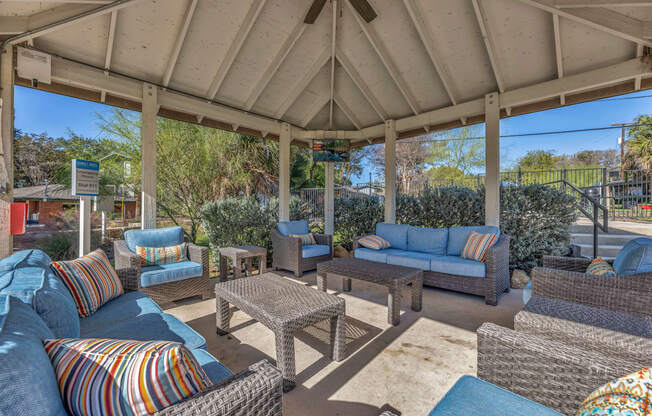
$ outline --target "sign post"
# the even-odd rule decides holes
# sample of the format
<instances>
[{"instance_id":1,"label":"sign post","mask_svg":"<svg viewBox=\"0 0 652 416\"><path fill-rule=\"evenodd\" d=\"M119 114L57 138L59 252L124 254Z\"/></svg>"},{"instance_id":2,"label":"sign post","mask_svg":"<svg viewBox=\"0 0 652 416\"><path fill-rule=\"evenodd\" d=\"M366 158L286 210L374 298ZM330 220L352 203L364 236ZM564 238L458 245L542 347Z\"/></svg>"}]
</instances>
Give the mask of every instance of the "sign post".
<instances>
[{"instance_id":1,"label":"sign post","mask_svg":"<svg viewBox=\"0 0 652 416\"><path fill-rule=\"evenodd\" d=\"M79 255L80 257L90 252L91 224L91 197L99 196L99 162L74 159L72 161L72 195L80 196L80 211L79 220L80 224L79 245Z\"/></svg>"}]
</instances>

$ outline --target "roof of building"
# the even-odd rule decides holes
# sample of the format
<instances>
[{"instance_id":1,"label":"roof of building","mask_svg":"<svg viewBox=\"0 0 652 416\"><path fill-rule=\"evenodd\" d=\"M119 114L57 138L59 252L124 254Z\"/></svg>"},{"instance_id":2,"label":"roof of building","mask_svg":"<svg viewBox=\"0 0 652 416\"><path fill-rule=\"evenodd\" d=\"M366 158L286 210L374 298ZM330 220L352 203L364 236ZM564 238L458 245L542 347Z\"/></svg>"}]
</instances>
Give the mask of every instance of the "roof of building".
<instances>
[{"instance_id":1,"label":"roof of building","mask_svg":"<svg viewBox=\"0 0 652 416\"><path fill-rule=\"evenodd\" d=\"M14 188L13 193L14 200L20 201L35 200L41 201L45 199L49 201L67 201L74 202L79 200L79 196L73 196L69 187L59 184L51 184L47 185L41 185L17 188ZM125 201L131 202L135 202L136 198L125 198ZM116 200L120 199L116 196Z\"/></svg>"}]
</instances>

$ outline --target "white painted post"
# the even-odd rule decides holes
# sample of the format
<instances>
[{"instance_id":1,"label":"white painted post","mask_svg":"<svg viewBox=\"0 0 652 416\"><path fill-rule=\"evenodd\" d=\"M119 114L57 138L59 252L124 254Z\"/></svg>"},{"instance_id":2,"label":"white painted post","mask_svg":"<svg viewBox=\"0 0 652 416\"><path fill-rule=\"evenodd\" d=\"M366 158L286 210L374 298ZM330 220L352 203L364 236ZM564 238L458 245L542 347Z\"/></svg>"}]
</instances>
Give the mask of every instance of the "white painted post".
<instances>
[{"instance_id":1,"label":"white painted post","mask_svg":"<svg viewBox=\"0 0 652 416\"><path fill-rule=\"evenodd\" d=\"M395 223L396 219L396 140L397 138L395 120L387 120L385 123L385 201L385 223Z\"/></svg>"},{"instance_id":2,"label":"white painted post","mask_svg":"<svg viewBox=\"0 0 652 416\"><path fill-rule=\"evenodd\" d=\"M157 103L157 88L151 84L143 83L143 94L141 120L141 180L142 190L141 229L147 229L156 228L156 197L157 177L156 166L157 130L156 119L158 106Z\"/></svg>"},{"instance_id":3,"label":"white painted post","mask_svg":"<svg viewBox=\"0 0 652 416\"><path fill-rule=\"evenodd\" d=\"M90 197L84 196L80 198L79 215L79 255L80 257L90 252L91 242L91 211L92 201Z\"/></svg>"},{"instance_id":4,"label":"white painted post","mask_svg":"<svg viewBox=\"0 0 652 416\"><path fill-rule=\"evenodd\" d=\"M325 162L325 184L324 209L324 230L325 234L332 235L334 234L334 162Z\"/></svg>"},{"instance_id":5,"label":"white painted post","mask_svg":"<svg viewBox=\"0 0 652 416\"><path fill-rule=\"evenodd\" d=\"M485 188L486 192L485 197L485 224L490 225L499 226L500 210L500 95L496 92L485 95L485 159L486 169Z\"/></svg>"},{"instance_id":6,"label":"white painted post","mask_svg":"<svg viewBox=\"0 0 652 416\"><path fill-rule=\"evenodd\" d=\"M13 46L7 46L0 53L0 158L0 188L6 187L6 193L0 192L0 259L12 254L13 248L13 238L10 233L10 225L9 220L10 205L13 200L13 149L14 127L14 83Z\"/></svg>"},{"instance_id":7,"label":"white painted post","mask_svg":"<svg viewBox=\"0 0 652 416\"><path fill-rule=\"evenodd\" d=\"M102 210L101 213L101 241L104 242L106 237L106 211Z\"/></svg>"},{"instance_id":8,"label":"white painted post","mask_svg":"<svg viewBox=\"0 0 652 416\"><path fill-rule=\"evenodd\" d=\"M292 137L292 131L291 126L287 123L283 123L281 126L281 130L279 140L279 221L288 221L290 217L289 200L290 202L290 148Z\"/></svg>"}]
</instances>

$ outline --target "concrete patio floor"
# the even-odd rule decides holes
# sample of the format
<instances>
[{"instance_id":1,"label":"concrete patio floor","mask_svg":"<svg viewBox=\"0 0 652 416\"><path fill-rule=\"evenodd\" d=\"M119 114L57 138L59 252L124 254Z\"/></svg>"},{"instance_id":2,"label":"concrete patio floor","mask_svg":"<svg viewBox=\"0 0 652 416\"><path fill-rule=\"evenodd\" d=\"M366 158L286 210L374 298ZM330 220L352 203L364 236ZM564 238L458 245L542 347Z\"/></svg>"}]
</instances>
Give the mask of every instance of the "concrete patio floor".
<instances>
[{"instance_id":1,"label":"concrete patio floor","mask_svg":"<svg viewBox=\"0 0 652 416\"><path fill-rule=\"evenodd\" d=\"M353 291L340 293L338 279L330 279L328 283L329 291L343 297L346 302L347 328L347 358L339 363L330 361L327 324L310 327L295 338L297 381L297 388L284 395L284 416L355 415L378 415L382 410L393 409L403 415L426 415L461 375L468 374L475 375L477 350L475 330L485 321L513 328L513 317L523 307L520 290L513 290L502 297L496 307L485 305L484 298L425 287L423 297L423 309L420 313L411 311L409 291L403 294L401 324L393 328L387 322L386 291L383 287L353 280ZM230 335L218 337L215 332L215 300L200 301L195 299L181 302L166 311L186 322L206 338L209 351L233 371L237 372L262 359L275 360L275 344L272 332L240 311L235 311L231 321L232 331ZM302 284L316 285L316 273L310 273L299 279L278 273Z\"/></svg>"}]
</instances>

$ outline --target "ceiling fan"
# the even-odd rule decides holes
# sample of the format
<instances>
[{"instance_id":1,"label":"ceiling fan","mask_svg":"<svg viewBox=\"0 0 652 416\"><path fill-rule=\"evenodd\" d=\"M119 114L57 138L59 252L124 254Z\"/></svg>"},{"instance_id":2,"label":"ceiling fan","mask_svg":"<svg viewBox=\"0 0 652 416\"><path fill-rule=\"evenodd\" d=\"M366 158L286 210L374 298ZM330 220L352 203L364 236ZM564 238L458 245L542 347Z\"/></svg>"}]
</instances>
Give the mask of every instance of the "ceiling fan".
<instances>
[{"instance_id":1,"label":"ceiling fan","mask_svg":"<svg viewBox=\"0 0 652 416\"><path fill-rule=\"evenodd\" d=\"M372 21L378 16L374 9L368 1L369 0L349 0L351 4L367 23ZM327 0L314 0L304 20L304 23L309 24L313 24L321 12Z\"/></svg>"}]
</instances>

